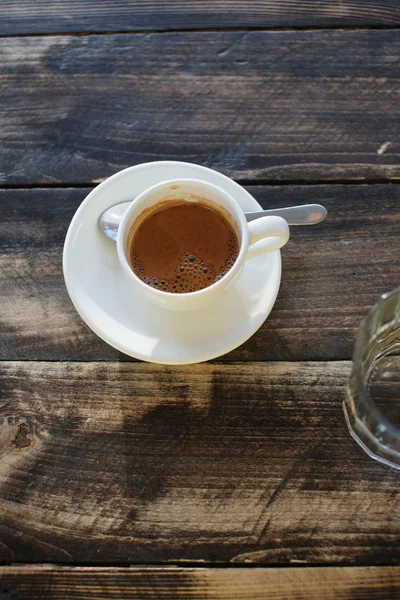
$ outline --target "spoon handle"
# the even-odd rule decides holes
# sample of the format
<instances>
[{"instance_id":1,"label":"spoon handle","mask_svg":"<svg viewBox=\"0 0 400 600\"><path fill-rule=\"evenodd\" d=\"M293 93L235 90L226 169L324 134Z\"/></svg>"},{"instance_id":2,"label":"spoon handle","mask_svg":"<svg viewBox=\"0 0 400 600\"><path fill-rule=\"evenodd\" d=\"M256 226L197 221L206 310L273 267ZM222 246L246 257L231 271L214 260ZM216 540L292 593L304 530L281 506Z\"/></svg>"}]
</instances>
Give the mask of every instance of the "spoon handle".
<instances>
[{"instance_id":1,"label":"spoon handle","mask_svg":"<svg viewBox=\"0 0 400 600\"><path fill-rule=\"evenodd\" d=\"M298 206L276 209L272 209L245 213L246 220L249 222L255 219L265 216L279 216L285 219L289 225L309 225L318 223L324 220L327 215L327 212L326 208L318 204L307 204Z\"/></svg>"}]
</instances>

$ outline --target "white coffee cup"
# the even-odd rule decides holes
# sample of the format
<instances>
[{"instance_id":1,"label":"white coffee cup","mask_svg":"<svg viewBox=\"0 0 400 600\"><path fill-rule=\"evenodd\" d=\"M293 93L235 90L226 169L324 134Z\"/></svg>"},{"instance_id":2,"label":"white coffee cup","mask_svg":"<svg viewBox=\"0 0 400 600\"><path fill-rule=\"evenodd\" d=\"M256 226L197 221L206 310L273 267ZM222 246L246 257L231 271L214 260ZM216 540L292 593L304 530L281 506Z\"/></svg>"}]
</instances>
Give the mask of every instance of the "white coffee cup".
<instances>
[{"instance_id":1,"label":"white coffee cup","mask_svg":"<svg viewBox=\"0 0 400 600\"><path fill-rule=\"evenodd\" d=\"M277 250L286 244L289 238L289 228L287 222L280 217L270 216L260 218L248 223L241 208L231 195L215 185L194 179L181 179L167 181L149 188L136 197L124 215L118 230L117 241L118 256L122 269L133 288L143 294L152 302L167 309L176 310L195 310L221 300L229 287L237 280L247 260L255 256ZM143 212L162 202L179 199L191 202L198 202L203 199L225 215L232 223L238 235L239 241L239 254L234 264L224 276L210 286L191 293L171 293L156 289L146 284L135 274L130 265L128 255L128 236L131 229Z\"/></svg>"}]
</instances>

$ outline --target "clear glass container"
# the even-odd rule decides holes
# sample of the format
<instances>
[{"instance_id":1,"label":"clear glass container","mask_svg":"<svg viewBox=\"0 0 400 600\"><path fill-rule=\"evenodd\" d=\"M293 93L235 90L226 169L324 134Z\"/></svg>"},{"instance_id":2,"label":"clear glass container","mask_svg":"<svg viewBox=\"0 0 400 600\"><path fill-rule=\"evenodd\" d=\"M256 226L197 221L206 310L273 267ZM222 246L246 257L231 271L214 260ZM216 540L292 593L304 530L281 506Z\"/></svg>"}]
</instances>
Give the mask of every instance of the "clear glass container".
<instances>
[{"instance_id":1,"label":"clear glass container","mask_svg":"<svg viewBox=\"0 0 400 600\"><path fill-rule=\"evenodd\" d=\"M385 464L400 470L400 288L384 294L360 324L354 348L352 370L343 406L346 419L350 432L353 437L369 456Z\"/></svg>"}]
</instances>

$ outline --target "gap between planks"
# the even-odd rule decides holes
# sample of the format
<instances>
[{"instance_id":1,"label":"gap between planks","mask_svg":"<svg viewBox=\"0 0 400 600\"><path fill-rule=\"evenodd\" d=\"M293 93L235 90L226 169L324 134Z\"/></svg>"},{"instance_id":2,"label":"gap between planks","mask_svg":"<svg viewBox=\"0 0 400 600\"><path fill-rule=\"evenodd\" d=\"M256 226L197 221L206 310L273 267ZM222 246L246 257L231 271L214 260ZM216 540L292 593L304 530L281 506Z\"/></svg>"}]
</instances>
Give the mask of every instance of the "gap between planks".
<instances>
[{"instance_id":1,"label":"gap between planks","mask_svg":"<svg viewBox=\"0 0 400 600\"><path fill-rule=\"evenodd\" d=\"M19 33L11 34L0 34L0 38L56 37L63 36L66 37L82 37L116 35L149 35L206 33L265 32L277 33L288 31L348 31L371 30L393 30L400 29L400 25L338 26L339 25L316 26L287 26L265 27L261 26L208 28L193 28L161 29L123 30L97 30L76 32L72 31Z\"/></svg>"},{"instance_id":2,"label":"gap between planks","mask_svg":"<svg viewBox=\"0 0 400 600\"><path fill-rule=\"evenodd\" d=\"M349 185L354 186L361 185L388 185L392 184L396 185L400 184L400 178L374 179L344 179L340 180L330 179L309 179L305 180L299 179L275 180L257 179L248 179L232 178L232 180L242 186L286 187L295 185L308 186L339 185ZM113 175L109 175L95 181L64 183L60 182L56 183L34 183L30 184L20 183L0 184L0 190L9 190L50 189L92 189Z\"/></svg>"}]
</instances>

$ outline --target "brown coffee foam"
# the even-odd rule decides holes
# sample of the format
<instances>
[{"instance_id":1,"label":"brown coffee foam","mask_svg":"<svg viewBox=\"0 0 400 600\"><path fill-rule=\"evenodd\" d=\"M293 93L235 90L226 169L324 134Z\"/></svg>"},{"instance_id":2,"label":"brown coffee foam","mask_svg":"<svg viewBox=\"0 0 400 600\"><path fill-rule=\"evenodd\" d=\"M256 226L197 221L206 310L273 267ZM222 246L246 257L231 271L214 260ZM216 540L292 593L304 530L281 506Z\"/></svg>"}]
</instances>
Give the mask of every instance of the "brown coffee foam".
<instances>
[{"instance_id":1,"label":"brown coffee foam","mask_svg":"<svg viewBox=\"0 0 400 600\"><path fill-rule=\"evenodd\" d=\"M128 249L131 267L137 276L151 287L173 293L186 293L200 290L211 285L218 280L233 266L239 251L239 243L237 233L237 224L233 228L231 215L224 209L205 199L198 197L200 201L188 202L179 198L164 200L142 213L131 229L128 238Z\"/></svg>"},{"instance_id":2,"label":"brown coffee foam","mask_svg":"<svg viewBox=\"0 0 400 600\"><path fill-rule=\"evenodd\" d=\"M179 204L182 202L196 202L208 207L222 214L230 224L234 230L239 240L241 236L240 235L238 226L235 220L229 212L222 206L204 197L194 194L186 194L180 197L176 190L179 189L179 185L171 185L170 188L173 192L173 194L168 194L156 204L144 210L137 218L132 225L127 237L126 247L129 255L129 251L131 247L134 235L137 230L146 218L155 212L157 212L165 207Z\"/></svg>"}]
</instances>

